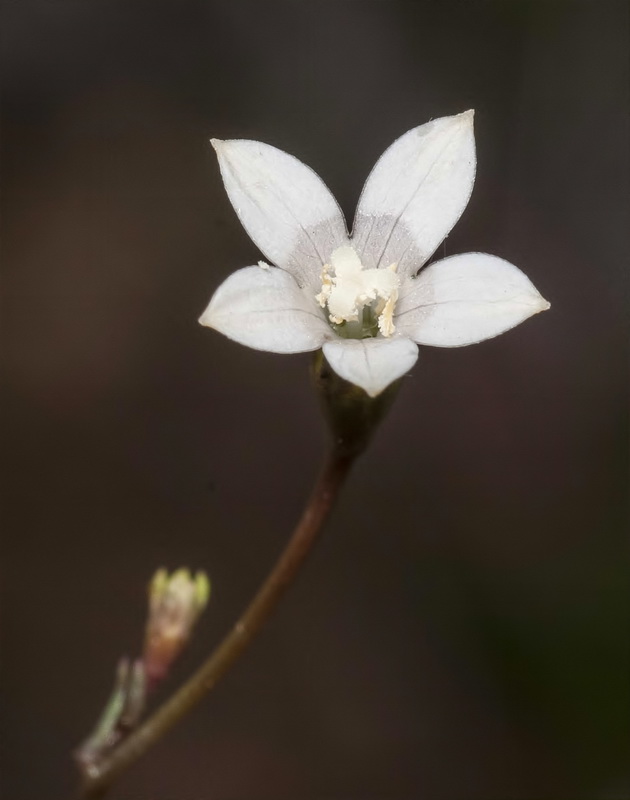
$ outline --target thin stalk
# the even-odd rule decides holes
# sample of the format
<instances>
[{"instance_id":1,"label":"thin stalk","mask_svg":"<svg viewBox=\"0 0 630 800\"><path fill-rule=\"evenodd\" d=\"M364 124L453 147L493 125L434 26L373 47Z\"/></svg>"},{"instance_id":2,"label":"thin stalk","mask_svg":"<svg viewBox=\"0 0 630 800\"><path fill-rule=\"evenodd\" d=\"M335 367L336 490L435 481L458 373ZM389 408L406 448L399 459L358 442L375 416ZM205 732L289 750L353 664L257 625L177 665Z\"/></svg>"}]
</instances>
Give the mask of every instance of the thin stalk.
<instances>
[{"instance_id":1,"label":"thin stalk","mask_svg":"<svg viewBox=\"0 0 630 800\"><path fill-rule=\"evenodd\" d=\"M230 631L209 657L184 685L106 758L86 771L80 797L86 800L100 800L118 777L132 765L203 699L236 661L275 608L286 589L295 577L321 531L357 453L340 445L331 451L316 482L302 516L281 556L249 605Z\"/></svg>"}]
</instances>

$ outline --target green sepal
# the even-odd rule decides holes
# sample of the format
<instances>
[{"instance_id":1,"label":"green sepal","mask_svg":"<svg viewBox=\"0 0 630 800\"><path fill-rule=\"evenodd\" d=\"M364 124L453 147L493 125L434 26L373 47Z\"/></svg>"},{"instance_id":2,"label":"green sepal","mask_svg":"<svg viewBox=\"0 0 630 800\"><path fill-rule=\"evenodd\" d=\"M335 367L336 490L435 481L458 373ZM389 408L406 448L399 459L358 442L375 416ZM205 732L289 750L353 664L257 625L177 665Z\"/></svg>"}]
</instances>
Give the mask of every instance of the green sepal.
<instances>
[{"instance_id":1,"label":"green sepal","mask_svg":"<svg viewBox=\"0 0 630 800\"><path fill-rule=\"evenodd\" d=\"M401 379L394 382L376 397L371 397L361 388L345 380L336 374L325 359L323 352L319 349L314 356L312 370L313 377L324 415L334 438L336 446L351 455L359 453L366 447L379 424L388 411L396 396L401 383Z\"/></svg>"}]
</instances>

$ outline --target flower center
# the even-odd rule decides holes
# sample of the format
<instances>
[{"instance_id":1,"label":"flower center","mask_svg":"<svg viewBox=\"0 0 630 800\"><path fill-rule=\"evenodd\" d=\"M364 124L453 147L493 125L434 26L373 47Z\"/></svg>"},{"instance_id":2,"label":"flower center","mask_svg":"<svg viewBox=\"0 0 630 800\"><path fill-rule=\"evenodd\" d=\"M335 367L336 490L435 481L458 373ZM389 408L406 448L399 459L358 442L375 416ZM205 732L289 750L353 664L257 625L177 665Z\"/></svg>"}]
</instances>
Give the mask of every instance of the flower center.
<instances>
[{"instance_id":1,"label":"flower center","mask_svg":"<svg viewBox=\"0 0 630 800\"><path fill-rule=\"evenodd\" d=\"M315 298L323 308L328 307L329 320L339 334L347 338L370 338L380 334L389 338L395 331L393 314L398 295L399 279L396 273L397 265L393 264L385 269L365 269L353 247L346 245L333 250L329 264L324 265L321 276L322 282L321 292Z\"/></svg>"}]
</instances>

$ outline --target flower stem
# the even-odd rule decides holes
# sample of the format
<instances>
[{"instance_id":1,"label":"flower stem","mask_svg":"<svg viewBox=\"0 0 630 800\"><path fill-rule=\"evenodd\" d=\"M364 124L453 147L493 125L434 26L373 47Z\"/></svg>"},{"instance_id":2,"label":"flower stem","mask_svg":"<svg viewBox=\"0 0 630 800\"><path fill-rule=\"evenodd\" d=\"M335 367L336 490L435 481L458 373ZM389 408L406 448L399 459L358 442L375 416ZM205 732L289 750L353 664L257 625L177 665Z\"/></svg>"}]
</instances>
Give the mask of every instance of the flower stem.
<instances>
[{"instance_id":1,"label":"flower stem","mask_svg":"<svg viewBox=\"0 0 630 800\"><path fill-rule=\"evenodd\" d=\"M286 589L294 579L320 532L358 452L339 445L333 448L325 462L302 516L281 556L249 605L230 631L209 657L184 685L107 757L97 764L90 766L85 775L80 797L91 800L103 797L114 781L146 752L181 719L198 704L235 662L273 611Z\"/></svg>"}]
</instances>

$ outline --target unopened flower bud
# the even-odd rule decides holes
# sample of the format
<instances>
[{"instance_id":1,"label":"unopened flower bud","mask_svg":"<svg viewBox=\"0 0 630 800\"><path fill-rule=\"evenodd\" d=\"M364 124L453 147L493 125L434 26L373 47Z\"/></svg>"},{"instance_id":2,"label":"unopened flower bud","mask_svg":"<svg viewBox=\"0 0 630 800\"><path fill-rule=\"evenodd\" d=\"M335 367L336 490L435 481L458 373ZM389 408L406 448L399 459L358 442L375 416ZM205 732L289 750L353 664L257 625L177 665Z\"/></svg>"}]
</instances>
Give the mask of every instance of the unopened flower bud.
<instances>
[{"instance_id":1,"label":"unopened flower bud","mask_svg":"<svg viewBox=\"0 0 630 800\"><path fill-rule=\"evenodd\" d=\"M165 569L160 569L155 574L149 586L149 616L146 631L144 650L144 665L149 683L154 686L165 677L172 663L180 653L190 637L193 627L208 602L210 591L210 584L205 572L197 572L193 579L188 569L180 569L169 575Z\"/></svg>"}]
</instances>

